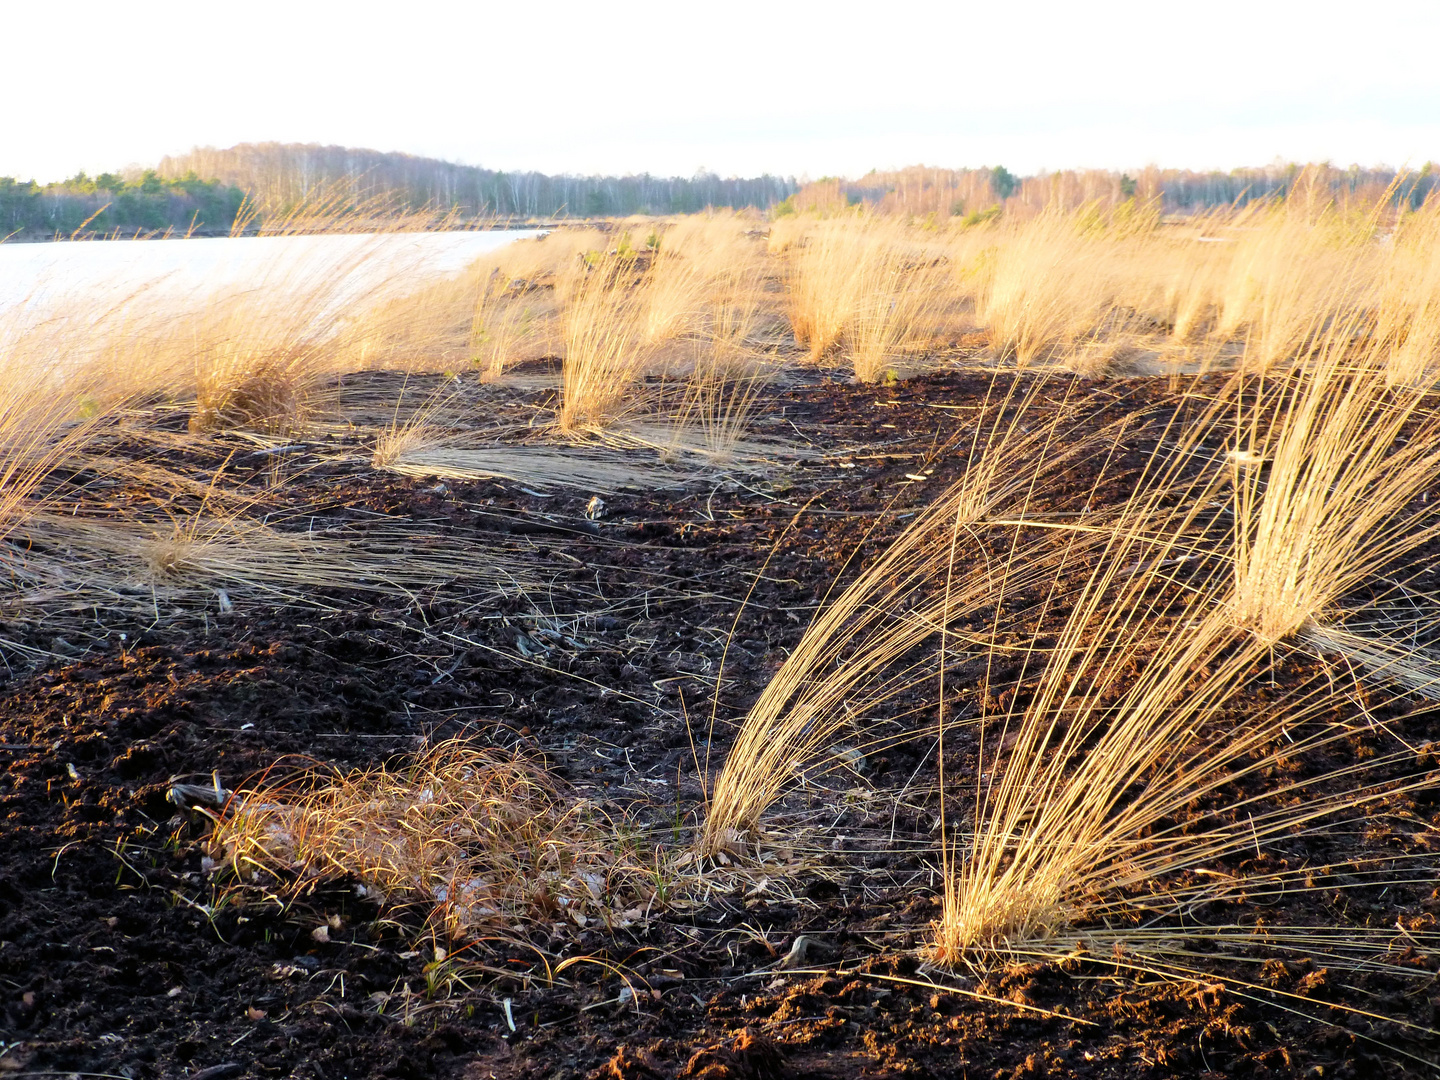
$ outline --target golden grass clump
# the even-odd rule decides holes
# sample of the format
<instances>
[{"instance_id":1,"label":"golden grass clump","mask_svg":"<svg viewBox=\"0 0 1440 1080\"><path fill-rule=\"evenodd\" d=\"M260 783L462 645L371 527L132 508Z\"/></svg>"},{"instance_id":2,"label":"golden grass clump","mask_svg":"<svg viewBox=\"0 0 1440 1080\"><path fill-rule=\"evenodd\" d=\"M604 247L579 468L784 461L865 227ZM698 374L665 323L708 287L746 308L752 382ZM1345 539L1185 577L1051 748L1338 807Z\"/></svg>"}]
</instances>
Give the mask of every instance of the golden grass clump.
<instances>
[{"instance_id":1,"label":"golden grass clump","mask_svg":"<svg viewBox=\"0 0 1440 1080\"><path fill-rule=\"evenodd\" d=\"M1376 273L1375 221L1372 215L1344 212L1329 198L1302 184L1290 197L1247 215L1245 225L1238 230L1232 258L1216 306L1215 336L1223 340L1244 337L1247 365L1261 371L1308 351L1335 319L1347 320L1366 306Z\"/></svg>"},{"instance_id":2,"label":"golden grass clump","mask_svg":"<svg viewBox=\"0 0 1440 1080\"><path fill-rule=\"evenodd\" d=\"M221 348L196 365L195 408L188 422L192 432L239 428L270 432L292 431L302 426L314 406L313 395L323 370L314 351L302 348L257 355Z\"/></svg>"},{"instance_id":3,"label":"golden grass clump","mask_svg":"<svg viewBox=\"0 0 1440 1080\"><path fill-rule=\"evenodd\" d=\"M958 543L972 531L994 528L1010 514L1021 516L1041 477L1064 470L1082 456L1102 452L1113 433L1064 428L1057 421L1028 433L1024 422L1031 396L995 402L990 419L977 426L965 475L937 498L833 601L828 598L801 640L746 715L710 794L699 849L706 856L738 848L759 826L762 814L808 769L825 766L841 733L854 733L864 746L886 741L862 728L855 732L856 717L872 715L885 704L947 668L973 660L997 636L1011 631L1009 624L975 628L963 647L943 652L940 660L924 649L947 626L960 621L980 622L979 610L995 603L996 582L984 575L952 583L948 572ZM1104 536L1098 528L1084 527L1068 533L1070 544L1057 549L1051 532L1023 545L1009 545L1001 578L1017 593L1057 579L1057 559L1091 550Z\"/></svg>"},{"instance_id":4,"label":"golden grass clump","mask_svg":"<svg viewBox=\"0 0 1440 1080\"><path fill-rule=\"evenodd\" d=\"M96 384L90 373L69 365L68 347L72 335L57 332L55 326L21 329L0 325L0 541L33 510L33 496L50 473L82 447L95 426L104 419L109 404L104 386Z\"/></svg>"},{"instance_id":5,"label":"golden grass clump","mask_svg":"<svg viewBox=\"0 0 1440 1080\"><path fill-rule=\"evenodd\" d=\"M689 341L690 358L673 424L675 448L688 447L687 432L697 430L705 453L712 463L724 465L734 461L764 392L778 373L779 364L762 350L756 339L760 326L763 282L752 259L730 264L710 286L709 299Z\"/></svg>"},{"instance_id":6,"label":"golden grass clump","mask_svg":"<svg viewBox=\"0 0 1440 1080\"><path fill-rule=\"evenodd\" d=\"M1400 215L1383 253L1384 266L1374 304L1377 324L1374 336L1388 352L1390 379L1395 384L1418 384L1434 378L1440 363L1440 198L1431 197L1418 211Z\"/></svg>"},{"instance_id":7,"label":"golden grass clump","mask_svg":"<svg viewBox=\"0 0 1440 1080\"><path fill-rule=\"evenodd\" d=\"M1072 924L1141 909L1176 914L1192 895L1174 876L1335 815L1353 814L1387 789L1367 787L1362 769L1336 773L1351 785L1337 794L1265 803L1263 795L1227 805L1220 794L1239 779L1347 734L1327 726L1276 747L1276 731L1297 729L1330 704L1330 684L1295 694L1272 710L1220 721L1229 702L1273 660L1273 649L1382 568L1435 535L1434 521L1407 509L1440 465L1433 404L1387 394L1383 357L1353 356L1351 327L1338 325L1322 345L1319 359L1269 395L1238 374L1190 429L1179 431L1172 463L1203 456L1214 462L1186 479L1169 464L1154 470L1125 507L1051 650L1034 653L1034 696L1023 712L984 726L972 834L947 852L947 892L935 952L949 963L973 949L996 949L1047 938ZM1222 806L1202 830L1176 825L1186 807L1214 797ZM1231 434L1238 429L1244 442L1237 457ZM1433 773L1405 784L1433 786ZM1418 419L1423 433L1401 432ZM1169 567L1191 564L1183 578ZM1230 441L1230 454L1210 448Z\"/></svg>"},{"instance_id":8,"label":"golden grass clump","mask_svg":"<svg viewBox=\"0 0 1440 1080\"><path fill-rule=\"evenodd\" d=\"M559 345L554 328L557 312L553 300L542 291L529 289L523 283L517 288L496 269L491 271L477 286L472 309L468 353L469 363L479 370L483 381L492 381L501 377L511 367L526 360L535 359Z\"/></svg>"},{"instance_id":9,"label":"golden grass clump","mask_svg":"<svg viewBox=\"0 0 1440 1080\"><path fill-rule=\"evenodd\" d=\"M686 245L680 243L686 233L695 231L683 225L676 225L666 232L660 250L654 255L644 283L645 298L642 335L648 344L655 345L677 338L691 330L701 314L709 281L715 270L714 265L707 263L706 256L713 254L693 243Z\"/></svg>"},{"instance_id":10,"label":"golden grass clump","mask_svg":"<svg viewBox=\"0 0 1440 1080\"><path fill-rule=\"evenodd\" d=\"M417 285L420 255L394 250L387 235L359 238L351 248L320 265L272 273L256 288L234 289L209 298L182 337L167 329L145 335L155 344L144 378L177 392L192 387L197 401L191 431L238 427L281 432L301 427L321 403L317 396L330 377L350 371L412 367L443 368L466 358L475 283L464 275Z\"/></svg>"},{"instance_id":11,"label":"golden grass clump","mask_svg":"<svg viewBox=\"0 0 1440 1080\"><path fill-rule=\"evenodd\" d=\"M906 365L930 343L939 320L938 309L943 302L939 294L939 278L936 268L891 258L877 260L869 269L872 276L865 286L847 332L848 352L856 380L871 383L899 376Z\"/></svg>"},{"instance_id":12,"label":"golden grass clump","mask_svg":"<svg viewBox=\"0 0 1440 1080\"><path fill-rule=\"evenodd\" d=\"M963 479L937 499L819 616L745 718L710 796L700 852L712 856L741 847L768 808L811 767L824 767L843 738L867 749L897 739L938 737L945 896L934 956L947 965L975 952L1012 951L1056 939L1069 949L1095 923L1177 913L1214 883L1178 884L1175 877L1359 809L1391 792L1434 785L1432 772L1393 786L1367 781L1367 771L1394 757L1340 770L1338 791L1322 795L1301 783L1232 801L1232 785L1349 734L1345 727L1316 722L1333 702L1328 681L1302 687L1272 709L1235 719L1226 709L1294 632L1380 568L1434 535L1434 525L1406 510L1436 466L1435 433L1404 441L1428 414L1417 395L1403 403L1386 389L1383 357L1357 372L1351 328L1336 327L1331 357L1348 362L1298 370L1281 392L1256 392L1255 378L1238 373L1205 404L1180 403L1155 440L1160 450L1126 483L1133 495L1118 507L1074 522L1053 515L1055 483L1075 454L1116 452L1127 428L1092 433L1089 447L1057 426L1040 436L1003 411ZM1261 544L1266 567L1303 566L1304 619L1283 588L1268 615L1254 567ZM979 729L976 771L958 785L946 775L946 740L959 725ZM872 722L886 703L933 685L939 693L906 715L938 718L889 733ZM946 686L978 671L981 708L956 720ZM1196 800L1218 804L1198 831L1185 822ZM1051 517L1031 522L1025 508L1036 496L1046 496ZM1264 432L1268 485L1243 470L1260 470L1258 432ZM957 569L978 543L983 548L970 573ZM1302 733L1280 744L1280 729ZM963 798L972 809L946 813ZM1237 432L1248 440L1237 460Z\"/></svg>"},{"instance_id":13,"label":"golden grass clump","mask_svg":"<svg viewBox=\"0 0 1440 1080\"><path fill-rule=\"evenodd\" d=\"M562 314L564 353L560 407L556 420L561 431L604 427L638 405L636 390L652 356L644 335L645 296L636 287L636 275L630 260L618 257L602 260L580 277Z\"/></svg>"},{"instance_id":14,"label":"golden grass clump","mask_svg":"<svg viewBox=\"0 0 1440 1080\"><path fill-rule=\"evenodd\" d=\"M1116 310L1116 238L1077 215L1049 211L1018 227L996 246L987 264L986 280L979 297L977 316L988 327L993 348L1000 357L1013 357L1020 367L1048 358L1057 351L1072 351L1095 337Z\"/></svg>"},{"instance_id":15,"label":"golden grass clump","mask_svg":"<svg viewBox=\"0 0 1440 1080\"><path fill-rule=\"evenodd\" d=\"M654 892L653 882L636 853L617 843L616 829L588 803L565 794L539 765L517 755L451 740L430 746L405 767L340 773L316 770L282 781L265 780L237 793L215 824L211 847L243 881L274 878L300 888L317 878L356 878L387 906L417 905L429 910L452 935L469 937L484 933L515 934L539 923L575 928L594 922L621 927L639 921Z\"/></svg>"},{"instance_id":16,"label":"golden grass clump","mask_svg":"<svg viewBox=\"0 0 1440 1080\"><path fill-rule=\"evenodd\" d=\"M818 223L808 230L790 252L786 308L797 343L807 347L812 360L818 360L838 344L845 329L851 323L862 300L865 282L861 270L871 258L873 224L856 220L838 220Z\"/></svg>"},{"instance_id":17,"label":"golden grass clump","mask_svg":"<svg viewBox=\"0 0 1440 1080\"><path fill-rule=\"evenodd\" d=\"M905 357L919 351L933 339L941 319L943 278L936 252L920 242L902 226L889 221L859 217L845 217L815 223L789 248L786 309L797 342L807 347L814 362L844 344L858 380L871 383L892 372Z\"/></svg>"},{"instance_id":18,"label":"golden grass clump","mask_svg":"<svg viewBox=\"0 0 1440 1080\"><path fill-rule=\"evenodd\" d=\"M176 294L158 284L112 300L91 313L58 311L25 328L15 354L63 356L61 367L70 386L79 378L102 408L138 400L195 401L190 427L198 432L230 426L281 432L303 423L320 403L316 395L331 375L366 368L410 365L417 355L452 355L464 346L465 323L414 285L415 258L387 246L387 237L317 237L333 247L295 265L261 268L255 282L237 286L198 287Z\"/></svg>"},{"instance_id":19,"label":"golden grass clump","mask_svg":"<svg viewBox=\"0 0 1440 1080\"><path fill-rule=\"evenodd\" d=\"M327 218L323 201L319 210L299 208L292 223L273 222L264 238L235 241L276 253L274 259L258 262L252 279L236 284L159 280L123 294L87 298L84 313L69 311L70 300L24 306L26 350L63 354L67 372L82 371L104 405L137 399L195 400L191 430L242 427L278 432L303 426L325 402L318 394L334 375L362 369L444 367L465 363L471 342L476 291L488 278L478 271L445 277L426 272L425 250L402 235L444 221L402 212L376 216L375 206L348 210ZM296 235L311 230L345 235Z\"/></svg>"},{"instance_id":20,"label":"golden grass clump","mask_svg":"<svg viewBox=\"0 0 1440 1080\"><path fill-rule=\"evenodd\" d=\"M1258 390L1262 401L1241 413L1245 421L1229 459L1236 509L1234 618L1268 642L1292 635L1376 572L1435 533L1437 527L1422 509L1406 509L1433 485L1440 463L1440 421L1426 387L1389 388L1390 354L1356 318L1336 322L1316 347L1316 355L1305 367Z\"/></svg>"}]
</instances>

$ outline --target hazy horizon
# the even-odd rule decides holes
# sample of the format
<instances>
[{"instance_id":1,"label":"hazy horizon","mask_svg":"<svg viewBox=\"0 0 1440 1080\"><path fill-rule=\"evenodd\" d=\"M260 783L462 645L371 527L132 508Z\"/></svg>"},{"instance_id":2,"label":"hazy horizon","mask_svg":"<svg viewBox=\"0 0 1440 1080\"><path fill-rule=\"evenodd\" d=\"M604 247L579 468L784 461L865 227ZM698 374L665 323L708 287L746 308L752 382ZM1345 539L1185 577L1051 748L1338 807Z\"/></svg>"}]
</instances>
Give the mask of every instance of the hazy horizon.
<instances>
[{"instance_id":1,"label":"hazy horizon","mask_svg":"<svg viewBox=\"0 0 1440 1080\"><path fill-rule=\"evenodd\" d=\"M1411 0L1390 6L1384 23L1358 33L1350 4L1312 3L1296 19L1292 3L1253 4L1243 23L1164 9L1127 19L1097 20L1067 4L1037 3L1018 14L992 5L911 7L890 21L857 3L780 10L743 0L720 18L650 2L624 4L601 22L586 5L559 3L539 22L515 10L440 2L421 20L384 24L261 0L238 26L232 13L161 3L153 19L115 24L100 3L78 0L74 25L104 25L105 48L17 51L8 58L0 89L34 107L14 112L0 152L0 174L43 181L158 162L164 155L245 142L321 143L402 152L490 168L553 173L691 175L703 168L725 176L850 176L922 163L949 168L1002 164L1019 174L1070 168L1223 170L1296 160L1406 168L1440 156L1440 81L1431 74L1430 43L1440 37L1440 7ZM8 14L15 40L45 40L54 18L33 7ZM173 11L185 44L160 49L150 32ZM152 78L137 77L136 57L157 52Z\"/></svg>"}]
</instances>

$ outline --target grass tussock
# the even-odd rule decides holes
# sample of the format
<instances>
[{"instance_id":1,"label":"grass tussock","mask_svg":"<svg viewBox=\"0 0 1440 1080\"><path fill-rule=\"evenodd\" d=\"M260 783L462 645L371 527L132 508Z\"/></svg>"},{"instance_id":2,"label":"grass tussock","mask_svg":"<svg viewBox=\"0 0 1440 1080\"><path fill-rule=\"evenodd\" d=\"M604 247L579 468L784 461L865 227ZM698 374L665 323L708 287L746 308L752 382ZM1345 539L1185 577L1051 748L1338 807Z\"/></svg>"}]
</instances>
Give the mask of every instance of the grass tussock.
<instances>
[{"instance_id":1,"label":"grass tussock","mask_svg":"<svg viewBox=\"0 0 1440 1080\"><path fill-rule=\"evenodd\" d=\"M40 344L30 335L21 335L20 341L5 341L4 328L0 326L0 541L34 511L33 498L52 470L82 450L96 424L102 419L101 387L90 385L81 373L65 373L65 356L60 339L46 334Z\"/></svg>"},{"instance_id":2,"label":"grass tussock","mask_svg":"<svg viewBox=\"0 0 1440 1080\"><path fill-rule=\"evenodd\" d=\"M807 347L814 362L843 346L858 381L873 382L893 373L909 358L923 351L934 339L942 323L947 299L942 265L935 243L886 221L844 218L815 224L784 246L788 263L786 310L797 342Z\"/></svg>"},{"instance_id":3,"label":"grass tussock","mask_svg":"<svg viewBox=\"0 0 1440 1080\"><path fill-rule=\"evenodd\" d=\"M1392 383L1421 385L1434 378L1440 361L1440 200L1430 199L1417 211L1400 217L1389 237L1389 245L1374 304L1377 343L1388 352L1387 363Z\"/></svg>"},{"instance_id":4,"label":"grass tussock","mask_svg":"<svg viewBox=\"0 0 1440 1080\"><path fill-rule=\"evenodd\" d=\"M990 419L976 427L965 475L935 500L839 596L827 600L801 640L745 716L709 797L700 850L707 857L740 847L758 830L763 813L811 769L832 766L837 742L843 735L870 750L887 740L854 719L876 714L888 703L935 679L942 670L970 665L989 644L1013 629L1011 625L984 626L980 612L995 603L995 581L988 576L952 582L948 571L958 545L1014 515L1022 517L1038 477L1062 471L1080 457L1104 452L1111 433L1068 431L1056 425L1027 432L1024 420L1029 398L996 402ZM1049 537L1000 551L1008 560L1000 576L1018 593L1059 578L1058 559L1089 551L1103 534L1090 527L1067 533L1070 543L1057 549ZM964 648L929 651L944 628L958 622L971 624Z\"/></svg>"},{"instance_id":5,"label":"grass tussock","mask_svg":"<svg viewBox=\"0 0 1440 1080\"><path fill-rule=\"evenodd\" d=\"M978 317L989 330L992 346L1000 357L1012 357L1022 367L1061 352L1071 352L1092 341L1117 305L1114 271L1114 240L1085 234L1073 216L1051 212L1037 218L995 249L988 262L987 280L979 299Z\"/></svg>"},{"instance_id":6,"label":"grass tussock","mask_svg":"<svg viewBox=\"0 0 1440 1080\"><path fill-rule=\"evenodd\" d=\"M483 381L495 381L517 364L545 355L559 347L553 328L555 309L554 302L542 293L527 290L508 281L497 271L492 272L475 290L469 338L468 362L479 371Z\"/></svg>"},{"instance_id":7,"label":"grass tussock","mask_svg":"<svg viewBox=\"0 0 1440 1080\"><path fill-rule=\"evenodd\" d=\"M1245 688L1283 668L1288 651L1322 638L1332 647L1345 635L1310 629L1353 590L1434 536L1434 520L1415 502L1437 467L1433 402L1418 389L1397 393L1387 385L1386 352L1352 325L1334 324L1308 366L1266 381L1239 372L1203 403L1182 402L1149 438L1159 449L1125 485L1131 495L1112 512L1073 522L1054 517L1067 454L1082 452L1057 429L1039 437L1012 414L976 442L968 475L928 506L818 617L744 719L708 802L702 854L738 850L759 827L763 813L811 770L845 759L844 744L870 749L897 739L936 739L944 897L933 954L944 965L1038 949L1081 947L1093 930L1182 917L1194 903L1224 900L1208 870L1241 853L1362 815L1377 800L1436 786L1434 769L1387 781L1385 770L1413 753L1408 747L1271 786L1256 782L1350 734L1332 719L1335 684L1325 677L1291 686L1268 707L1237 716L1230 706ZM1433 682L1431 670L1396 662L1395 649L1366 638L1354 661L1403 689ZM963 777L947 776L947 742L962 735L978 758ZM930 704L909 706L896 733L865 720L919 694ZM975 680L984 706L957 716L949 688ZM1089 449L1107 461L1123 458L1124 423ZM1053 524L1025 536L1029 500L1044 495ZM1137 929L1134 949L1150 939Z\"/></svg>"},{"instance_id":8,"label":"grass tussock","mask_svg":"<svg viewBox=\"0 0 1440 1080\"><path fill-rule=\"evenodd\" d=\"M655 236L657 246L644 281L646 304L643 335L650 344L658 344L701 332L708 309L734 288L737 281L752 280L759 271L759 251L756 241L749 234L748 223L735 214L712 214L688 216L670 224Z\"/></svg>"},{"instance_id":9,"label":"grass tussock","mask_svg":"<svg viewBox=\"0 0 1440 1080\"><path fill-rule=\"evenodd\" d=\"M560 406L557 415L558 427L565 432L604 427L638 406L637 389L653 353L644 336L645 303L643 294L636 291L633 266L629 260L617 258L600 261L578 281L562 316L564 355Z\"/></svg>"},{"instance_id":10,"label":"grass tussock","mask_svg":"<svg viewBox=\"0 0 1440 1080\"><path fill-rule=\"evenodd\" d=\"M1302 369L1256 389L1259 401L1242 405L1243 424L1227 459L1236 506L1234 618L1267 642L1291 636L1335 604L1346 593L1434 535L1438 526L1425 508L1413 504L1431 487L1440 465L1440 420L1425 389L1411 385L1391 390L1389 357L1371 329L1352 320L1336 323L1318 344L1315 358ZM1372 342L1357 349L1356 339Z\"/></svg>"},{"instance_id":11,"label":"grass tussock","mask_svg":"<svg viewBox=\"0 0 1440 1080\"><path fill-rule=\"evenodd\" d=\"M1376 761L1263 793L1235 795L1253 777L1343 736L1341 729L1314 722L1332 702L1330 682L1291 691L1273 708L1235 717L1226 711L1237 694L1277 663L1275 649L1376 571L1434 536L1434 521L1407 509L1436 469L1434 433L1410 443L1400 433L1420 410L1419 398L1397 402L1386 390L1384 364L1353 357L1349 327L1338 327L1315 366L1296 373L1281 393L1267 396L1238 375L1196 423L1176 432L1177 452L1140 482L1102 549L1055 579L1086 576L1052 647L1028 651L1020 680L1034 685L1025 709L982 723L970 829L942 854L949 871L935 954L951 964L973 951L1004 950L1054 938L1074 926L1147 913L1177 917L1198 891L1176 877L1336 817L1353 817L1386 792L1434 787L1436 773L1420 774L1397 787L1366 780ZM1217 455L1196 472L1178 468L1228 432L1227 398L1241 417L1240 431L1265 430L1267 454ZM1203 827L1175 824L1196 801L1217 804ZM1320 797L1310 787L1333 779L1340 789ZM1277 731L1305 731L1277 747Z\"/></svg>"}]
</instances>

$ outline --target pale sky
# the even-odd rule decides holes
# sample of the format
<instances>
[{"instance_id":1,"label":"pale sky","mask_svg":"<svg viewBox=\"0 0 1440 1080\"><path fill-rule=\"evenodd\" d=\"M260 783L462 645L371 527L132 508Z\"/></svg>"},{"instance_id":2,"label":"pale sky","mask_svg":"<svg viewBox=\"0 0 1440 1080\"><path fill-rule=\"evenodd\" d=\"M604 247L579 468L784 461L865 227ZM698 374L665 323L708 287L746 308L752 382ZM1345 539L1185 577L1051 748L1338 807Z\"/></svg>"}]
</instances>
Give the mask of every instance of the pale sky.
<instances>
[{"instance_id":1,"label":"pale sky","mask_svg":"<svg viewBox=\"0 0 1440 1080\"><path fill-rule=\"evenodd\" d=\"M1029 2L936 3L630 0L387 3L250 0L244 5L149 0L138 7L86 1L0 0L6 44L0 67L0 174L44 180L147 163L197 145L227 146L244 141L318 142L409 152L495 168L569 172L691 174L701 166L724 174L859 175L873 167L1003 165L1022 174L1047 168L1232 167L1287 160L1416 166L1440 153L1440 0L1393 0L1385 5L1257 0L1227 5Z\"/></svg>"}]
</instances>

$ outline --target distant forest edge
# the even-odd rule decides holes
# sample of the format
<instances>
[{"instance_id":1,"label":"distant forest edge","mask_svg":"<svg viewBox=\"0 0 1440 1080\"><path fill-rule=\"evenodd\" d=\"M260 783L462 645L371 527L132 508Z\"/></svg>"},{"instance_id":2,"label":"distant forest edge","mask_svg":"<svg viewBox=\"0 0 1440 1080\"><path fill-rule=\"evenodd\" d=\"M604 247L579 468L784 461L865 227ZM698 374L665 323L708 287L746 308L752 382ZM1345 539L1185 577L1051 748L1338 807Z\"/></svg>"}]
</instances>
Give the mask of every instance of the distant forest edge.
<instances>
[{"instance_id":1,"label":"distant forest edge","mask_svg":"<svg viewBox=\"0 0 1440 1080\"><path fill-rule=\"evenodd\" d=\"M704 171L690 177L623 176L554 176L536 172L504 172L405 154L330 146L264 143L242 144L223 150L199 147L187 154L163 158L157 170L162 177L180 177L193 173L247 190L259 206L278 209L299 206L316 191L344 185L357 202L392 197L408 209L455 208L463 218L497 216L505 218L588 217L689 213L715 207L766 209L797 191L796 180L767 175L753 178L724 178Z\"/></svg>"},{"instance_id":2,"label":"distant forest edge","mask_svg":"<svg viewBox=\"0 0 1440 1080\"><path fill-rule=\"evenodd\" d=\"M689 213L715 207L767 209L798 191L795 180L780 177L726 178L703 172L689 178L636 175L620 177L552 176L536 172L502 172L409 155L327 146L265 143L243 144L224 150L198 148L187 154L163 158L156 169L90 177L82 173L68 180L45 184L0 176L0 239L79 235L90 236L176 234L229 235L238 217L247 232L316 199L337 208L337 192L358 207L383 203L397 210L452 210L460 221Z\"/></svg>"},{"instance_id":3,"label":"distant forest edge","mask_svg":"<svg viewBox=\"0 0 1440 1080\"><path fill-rule=\"evenodd\" d=\"M1332 192L1343 201L1373 199L1389 189L1394 202L1417 206L1440 184L1440 169L1430 163L1411 171L1277 164L1262 168L1199 172L1152 167L1134 173L1076 169L1019 177L1003 167L950 170L918 166L896 171L875 171L855 180L828 178L802 184L784 177L724 178L703 171L691 177L623 176L554 176L536 172L504 172L409 155L330 146L266 143L242 144L223 150L204 148L161 160L157 168L40 184L0 176L0 239L186 234L214 236L253 230L319 198L329 207L386 205L398 210L452 211L460 221L614 217L698 212L707 208L752 208L774 214L803 213L833 214L862 207L871 212L980 224L1003 215L1027 217L1047 206L1119 205L1134 201L1177 215L1286 195L1298 184Z\"/></svg>"},{"instance_id":4,"label":"distant forest edge","mask_svg":"<svg viewBox=\"0 0 1440 1080\"><path fill-rule=\"evenodd\" d=\"M958 217L975 225L1001 215L1030 216L1051 205L1072 211L1088 204L1112 208L1131 201L1155 206L1166 214L1186 214L1263 199L1284 198L1301 183L1310 190L1329 191L1342 202L1371 205L1390 190L1392 202L1418 206L1440 183L1440 166L1430 163L1409 171L1285 163L1265 167L1205 172L1150 167L1131 174L1100 170L1069 170L1019 177L1003 167L952 170L919 166L891 172L874 171L856 180L826 178L806 184L776 206L774 213L835 213L859 205L874 213L929 217Z\"/></svg>"}]
</instances>

